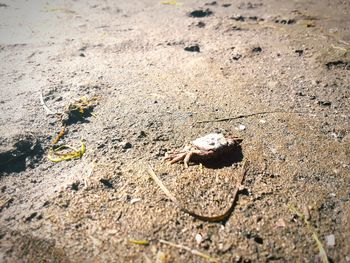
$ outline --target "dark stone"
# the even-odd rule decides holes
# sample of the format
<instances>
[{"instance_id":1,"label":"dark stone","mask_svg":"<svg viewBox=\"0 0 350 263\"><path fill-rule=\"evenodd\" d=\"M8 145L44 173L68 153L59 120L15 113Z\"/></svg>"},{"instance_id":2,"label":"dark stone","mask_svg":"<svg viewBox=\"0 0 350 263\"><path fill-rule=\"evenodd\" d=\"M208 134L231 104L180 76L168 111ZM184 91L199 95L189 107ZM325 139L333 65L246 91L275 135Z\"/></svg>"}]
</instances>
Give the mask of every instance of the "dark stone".
<instances>
[{"instance_id":1,"label":"dark stone","mask_svg":"<svg viewBox=\"0 0 350 263\"><path fill-rule=\"evenodd\" d=\"M111 182L107 179L105 179L101 178L100 181L105 187L109 188L113 188L113 186L112 182Z\"/></svg>"},{"instance_id":2,"label":"dark stone","mask_svg":"<svg viewBox=\"0 0 350 263\"><path fill-rule=\"evenodd\" d=\"M243 16L239 16L235 17L231 17L230 19L232 19L236 21L239 21L244 22L245 21L245 17Z\"/></svg>"},{"instance_id":3,"label":"dark stone","mask_svg":"<svg viewBox=\"0 0 350 263\"><path fill-rule=\"evenodd\" d=\"M106 143L105 142L101 140L102 141L98 141L97 144L97 148L100 149L104 148L106 145Z\"/></svg>"},{"instance_id":4,"label":"dark stone","mask_svg":"<svg viewBox=\"0 0 350 263\"><path fill-rule=\"evenodd\" d=\"M310 97L309 95L309 100L315 100L316 98L316 96L312 95Z\"/></svg>"},{"instance_id":5,"label":"dark stone","mask_svg":"<svg viewBox=\"0 0 350 263\"><path fill-rule=\"evenodd\" d=\"M263 244L263 240L260 236L256 235L254 238L254 241L259 244Z\"/></svg>"},{"instance_id":6,"label":"dark stone","mask_svg":"<svg viewBox=\"0 0 350 263\"><path fill-rule=\"evenodd\" d=\"M318 101L318 104L322 106L331 106L331 102L329 101Z\"/></svg>"},{"instance_id":7,"label":"dark stone","mask_svg":"<svg viewBox=\"0 0 350 263\"><path fill-rule=\"evenodd\" d=\"M237 26L234 26L230 29L233 31L240 31L243 29Z\"/></svg>"},{"instance_id":8,"label":"dark stone","mask_svg":"<svg viewBox=\"0 0 350 263\"><path fill-rule=\"evenodd\" d=\"M243 56L239 54L237 54L233 56L232 59L237 61L238 60Z\"/></svg>"},{"instance_id":9,"label":"dark stone","mask_svg":"<svg viewBox=\"0 0 350 263\"><path fill-rule=\"evenodd\" d=\"M253 51L251 52L258 53L262 52L262 48L260 47L255 47L251 50Z\"/></svg>"},{"instance_id":10,"label":"dark stone","mask_svg":"<svg viewBox=\"0 0 350 263\"><path fill-rule=\"evenodd\" d=\"M303 52L305 51L301 50L295 50L295 54L296 52L299 56L303 55Z\"/></svg>"},{"instance_id":11,"label":"dark stone","mask_svg":"<svg viewBox=\"0 0 350 263\"><path fill-rule=\"evenodd\" d=\"M296 20L292 19L277 19L276 18L275 23L284 24L288 24L288 25L296 23Z\"/></svg>"},{"instance_id":12,"label":"dark stone","mask_svg":"<svg viewBox=\"0 0 350 263\"><path fill-rule=\"evenodd\" d=\"M333 61L326 63L326 65L327 69L331 70L332 69L339 69L350 70L350 63L345 61L337 60L339 61Z\"/></svg>"},{"instance_id":13,"label":"dark stone","mask_svg":"<svg viewBox=\"0 0 350 263\"><path fill-rule=\"evenodd\" d=\"M25 222L29 222L37 216L39 214L37 212L33 212L32 214L28 216L25 220Z\"/></svg>"},{"instance_id":14,"label":"dark stone","mask_svg":"<svg viewBox=\"0 0 350 263\"><path fill-rule=\"evenodd\" d=\"M185 47L184 49L185 51L194 52L200 52L200 49L198 45L192 45L194 46Z\"/></svg>"},{"instance_id":15,"label":"dark stone","mask_svg":"<svg viewBox=\"0 0 350 263\"><path fill-rule=\"evenodd\" d=\"M255 8L255 5L250 2L248 2L247 5L247 9L251 9Z\"/></svg>"},{"instance_id":16,"label":"dark stone","mask_svg":"<svg viewBox=\"0 0 350 263\"><path fill-rule=\"evenodd\" d=\"M191 17L199 18L209 16L213 14L213 12L208 9L204 10L196 10L189 13L188 16Z\"/></svg>"},{"instance_id":17,"label":"dark stone","mask_svg":"<svg viewBox=\"0 0 350 263\"><path fill-rule=\"evenodd\" d=\"M201 28L205 27L205 23L201 21L197 23L196 26L200 28Z\"/></svg>"},{"instance_id":18,"label":"dark stone","mask_svg":"<svg viewBox=\"0 0 350 263\"><path fill-rule=\"evenodd\" d=\"M77 191L79 190L79 182L75 182L73 183L72 183L70 187L72 189L70 190Z\"/></svg>"},{"instance_id":19,"label":"dark stone","mask_svg":"<svg viewBox=\"0 0 350 263\"><path fill-rule=\"evenodd\" d=\"M128 149L132 148L132 144L129 142L126 142L122 143L122 148L124 149Z\"/></svg>"},{"instance_id":20,"label":"dark stone","mask_svg":"<svg viewBox=\"0 0 350 263\"><path fill-rule=\"evenodd\" d=\"M138 138L142 138L146 137L146 133L143 131L142 130L138 136ZM156 101L155 103L157 103Z\"/></svg>"}]
</instances>

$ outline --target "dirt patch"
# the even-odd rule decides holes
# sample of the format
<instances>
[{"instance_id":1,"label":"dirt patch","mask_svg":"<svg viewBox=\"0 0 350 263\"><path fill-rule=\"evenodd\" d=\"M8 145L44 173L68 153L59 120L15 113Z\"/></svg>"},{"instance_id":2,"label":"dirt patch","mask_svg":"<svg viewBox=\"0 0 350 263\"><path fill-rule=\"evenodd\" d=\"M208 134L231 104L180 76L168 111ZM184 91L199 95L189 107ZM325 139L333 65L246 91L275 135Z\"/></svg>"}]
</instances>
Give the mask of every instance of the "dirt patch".
<instances>
[{"instance_id":1,"label":"dirt patch","mask_svg":"<svg viewBox=\"0 0 350 263\"><path fill-rule=\"evenodd\" d=\"M0 236L2 245L1 250L3 260L5 259L14 262L35 262L39 259L44 262L70 262L69 258L67 257L62 249L56 247L54 242L50 240L41 239L27 234L23 234L17 231L2 229L0 229Z\"/></svg>"},{"instance_id":2,"label":"dirt patch","mask_svg":"<svg viewBox=\"0 0 350 263\"><path fill-rule=\"evenodd\" d=\"M0 90L1 175L0 180L0 262L19 262L145 262L147 257L153 262L162 257L164 262L204 262L203 253L222 262L311 262L320 260L319 251L308 227L291 207L305 214L332 262L349 262L350 205L349 186L349 98L348 55L350 40L348 2L324 0L315 2L265 0L257 2L226 3L206 1L199 2L111 1L49 1L5 1L0 10L0 52L2 84ZM163 160L168 154L209 133L218 133L243 139L239 147L214 161L200 163L194 162L186 169L182 162L171 165ZM149 165L182 206L200 215L215 216L230 208L234 193L238 192L236 203L228 219L220 223L206 222L183 212L158 188L147 172ZM82 139L85 147L83 155L69 161L51 162L47 157L55 140L62 131L62 126L66 127L56 146L67 145L80 149ZM100 97L92 106L84 109L82 98ZM243 163L247 163L245 179L237 191Z\"/></svg>"}]
</instances>

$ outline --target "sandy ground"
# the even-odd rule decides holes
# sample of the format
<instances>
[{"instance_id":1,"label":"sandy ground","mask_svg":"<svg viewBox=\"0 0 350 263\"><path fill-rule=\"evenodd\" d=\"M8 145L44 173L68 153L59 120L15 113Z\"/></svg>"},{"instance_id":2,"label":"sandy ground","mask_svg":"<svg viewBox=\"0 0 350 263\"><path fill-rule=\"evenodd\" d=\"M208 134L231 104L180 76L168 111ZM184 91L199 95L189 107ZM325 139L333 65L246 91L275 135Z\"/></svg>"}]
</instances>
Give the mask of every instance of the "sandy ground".
<instances>
[{"instance_id":1,"label":"sandy ground","mask_svg":"<svg viewBox=\"0 0 350 263\"><path fill-rule=\"evenodd\" d=\"M136 1L77 1L73 0L51 1L1 1L0 6L0 216L0 262L209 262L201 256L158 242L163 240L186 246L224 262L320 262L319 250L309 228L290 208L295 207L303 213L324 247L330 262L350 262L349 90L350 86L350 1L344 0L189 1L169 5L153 0ZM210 164L192 164L186 170L181 163L171 165L162 161L166 154L201 136L212 132L241 137L244 141L233 151ZM53 140L61 129L62 123L56 114L47 114L40 100L40 95L50 111L62 113L76 98L98 96L98 103L91 113L78 120L67 123L65 136L58 142L80 148L80 139L85 139L86 151L81 159L55 163L47 159ZM211 216L222 214L230 205L244 162L246 175L233 212L227 220L217 223L205 222L181 211L160 189L146 171L149 164L182 205L200 214ZM130 239L150 241L148 246L130 243ZM236 116L242 117L219 122L214 120Z\"/></svg>"}]
</instances>

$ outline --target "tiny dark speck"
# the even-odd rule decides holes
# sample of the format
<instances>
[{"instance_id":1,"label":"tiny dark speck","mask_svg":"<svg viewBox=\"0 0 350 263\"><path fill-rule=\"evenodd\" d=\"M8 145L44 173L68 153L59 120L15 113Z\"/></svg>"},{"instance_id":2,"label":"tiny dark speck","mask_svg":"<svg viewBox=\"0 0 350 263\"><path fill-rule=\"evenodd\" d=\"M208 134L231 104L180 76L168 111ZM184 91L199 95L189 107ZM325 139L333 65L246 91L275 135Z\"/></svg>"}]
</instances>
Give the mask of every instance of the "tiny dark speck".
<instances>
[{"instance_id":1,"label":"tiny dark speck","mask_svg":"<svg viewBox=\"0 0 350 263\"><path fill-rule=\"evenodd\" d=\"M113 185L109 180L101 178L100 181L102 184L108 188L113 188Z\"/></svg>"},{"instance_id":2,"label":"tiny dark speck","mask_svg":"<svg viewBox=\"0 0 350 263\"><path fill-rule=\"evenodd\" d=\"M261 237L257 236L255 236L254 239L255 242L259 244L263 244L263 239Z\"/></svg>"},{"instance_id":3,"label":"tiny dark speck","mask_svg":"<svg viewBox=\"0 0 350 263\"><path fill-rule=\"evenodd\" d=\"M262 52L262 48L260 47L254 47L252 50L252 52L258 53Z\"/></svg>"},{"instance_id":4,"label":"tiny dark speck","mask_svg":"<svg viewBox=\"0 0 350 263\"><path fill-rule=\"evenodd\" d=\"M296 52L299 56L303 55L303 52L305 51L301 50L295 50L295 54Z\"/></svg>"}]
</instances>

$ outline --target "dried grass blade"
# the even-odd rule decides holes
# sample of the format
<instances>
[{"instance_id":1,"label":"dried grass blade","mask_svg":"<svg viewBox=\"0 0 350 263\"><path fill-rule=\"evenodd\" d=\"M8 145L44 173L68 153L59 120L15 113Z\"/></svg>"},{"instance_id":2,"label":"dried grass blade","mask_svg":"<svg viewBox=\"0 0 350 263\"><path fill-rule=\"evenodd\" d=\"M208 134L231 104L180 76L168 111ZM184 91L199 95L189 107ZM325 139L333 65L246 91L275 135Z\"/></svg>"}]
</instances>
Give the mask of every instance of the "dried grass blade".
<instances>
[{"instance_id":1,"label":"dried grass blade","mask_svg":"<svg viewBox=\"0 0 350 263\"><path fill-rule=\"evenodd\" d=\"M129 239L128 242L133 244L147 246L150 244L148 240L141 240Z\"/></svg>"},{"instance_id":2,"label":"dried grass blade","mask_svg":"<svg viewBox=\"0 0 350 263\"><path fill-rule=\"evenodd\" d=\"M324 248L321 242L318 237L317 233L316 232L307 219L305 215L292 205L288 205L289 209L294 213L300 218L303 220L307 228L311 233L313 238L314 239L319 250L319 254L323 263L329 263L328 257Z\"/></svg>"},{"instance_id":3,"label":"dried grass blade","mask_svg":"<svg viewBox=\"0 0 350 263\"><path fill-rule=\"evenodd\" d=\"M180 208L180 210L192 216L197 219L204 221L211 222L223 222L227 220L233 211L235 207L239 190L240 189L245 177L246 173L246 162L244 162L242 168L242 174L240 179L237 184L233 193L233 198L230 206L225 213L217 216L205 216L201 215L189 210L181 205L177 200L173 194L166 188L162 182L157 176L150 165L149 164L148 171L152 178L165 194L174 202L176 206Z\"/></svg>"},{"instance_id":4,"label":"dried grass blade","mask_svg":"<svg viewBox=\"0 0 350 263\"><path fill-rule=\"evenodd\" d=\"M49 153L47 157L50 161L55 162L59 162L64 161L81 158L84 154L86 150L86 147L84 142L82 139L81 144L81 148L82 149L78 150L76 148L66 145L61 146L56 149L51 151L51 153ZM74 150L71 152L60 154L58 151L65 148L68 148Z\"/></svg>"},{"instance_id":5,"label":"dried grass blade","mask_svg":"<svg viewBox=\"0 0 350 263\"><path fill-rule=\"evenodd\" d=\"M213 119L197 121L196 123L203 123L218 122L222 122L227 121L244 118L255 116L268 114L275 113L289 113L293 114L304 113L306 112L291 112L280 110L274 110L272 111L268 111L258 112L247 114L241 114L236 116L228 117L217 119Z\"/></svg>"},{"instance_id":6,"label":"dried grass blade","mask_svg":"<svg viewBox=\"0 0 350 263\"><path fill-rule=\"evenodd\" d=\"M160 239L159 242L176 248L185 250L191 253L191 254L199 256L209 261L209 262L218 263L219 263L219 260L206 254L199 251L179 244L175 244L175 243Z\"/></svg>"},{"instance_id":7,"label":"dried grass blade","mask_svg":"<svg viewBox=\"0 0 350 263\"><path fill-rule=\"evenodd\" d=\"M62 127L59 133L52 142L53 145L57 144L60 139L64 136L65 132L65 126L62 126Z\"/></svg>"}]
</instances>

